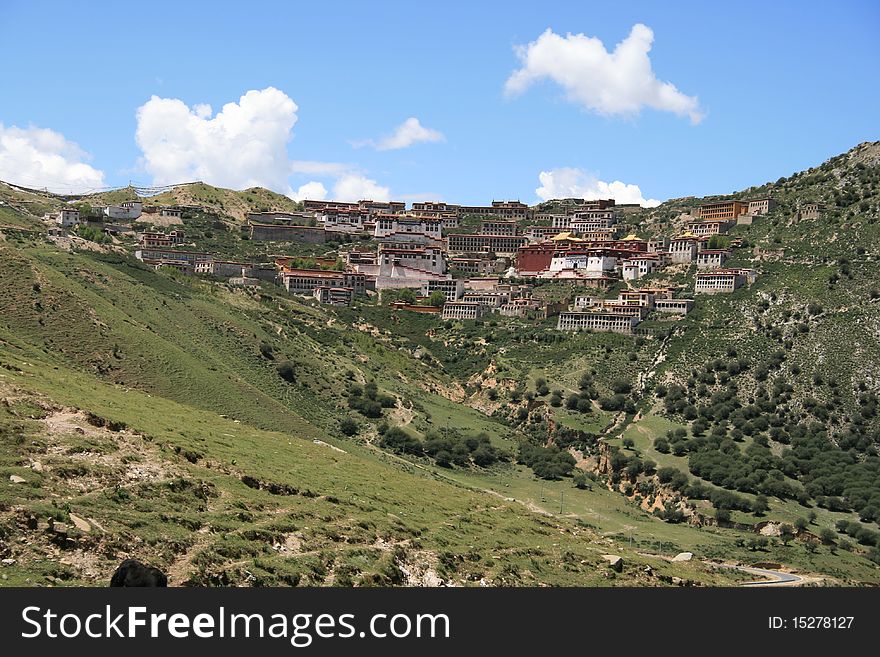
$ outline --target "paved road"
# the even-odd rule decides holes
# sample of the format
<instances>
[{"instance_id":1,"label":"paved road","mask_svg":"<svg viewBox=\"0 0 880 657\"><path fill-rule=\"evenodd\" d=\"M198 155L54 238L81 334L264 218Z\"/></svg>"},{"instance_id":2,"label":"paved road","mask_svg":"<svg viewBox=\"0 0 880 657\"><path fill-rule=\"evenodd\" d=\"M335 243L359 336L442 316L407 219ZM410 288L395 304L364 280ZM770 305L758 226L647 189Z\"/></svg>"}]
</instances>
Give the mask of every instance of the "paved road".
<instances>
[{"instance_id":1,"label":"paved road","mask_svg":"<svg viewBox=\"0 0 880 657\"><path fill-rule=\"evenodd\" d=\"M795 586L803 582L805 578L793 574L759 568L740 566L733 566L739 570L770 579L767 579L744 582L739 586L752 587L789 586Z\"/></svg>"}]
</instances>

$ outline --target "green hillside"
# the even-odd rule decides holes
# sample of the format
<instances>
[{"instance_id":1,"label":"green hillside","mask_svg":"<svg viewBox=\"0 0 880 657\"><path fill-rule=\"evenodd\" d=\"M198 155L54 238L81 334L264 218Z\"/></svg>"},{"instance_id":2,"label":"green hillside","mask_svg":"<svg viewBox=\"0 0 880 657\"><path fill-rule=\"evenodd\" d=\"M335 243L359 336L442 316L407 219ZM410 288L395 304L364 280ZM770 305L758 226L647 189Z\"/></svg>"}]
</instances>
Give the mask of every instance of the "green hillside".
<instances>
[{"instance_id":1,"label":"green hillside","mask_svg":"<svg viewBox=\"0 0 880 657\"><path fill-rule=\"evenodd\" d=\"M247 291L216 280L152 270L130 257L134 245L119 239L110 250L65 250L45 241L39 216L62 200L0 186L0 531L7 583L83 583L105 580L121 556L137 556L169 570L174 584L450 584L663 585L673 581L733 584L744 576L713 563L777 563L828 584L880 583L880 474L877 370L880 363L879 144L867 144L809 171L734 195L737 199L771 194L778 204L772 213L731 231L743 240L730 263L757 269L757 282L728 295L699 298L695 310L683 319L648 317L645 335L560 334L554 321L495 317L473 322L443 322L436 317L392 310L371 297L348 308L322 307L270 285ZM242 238L236 226L247 211L294 209L293 201L264 190L233 192L197 183L146 201L202 207L184 213L186 237L200 249L239 259L265 260L274 255L334 254L335 245L256 244ZM627 216L631 229L645 236L666 234L702 199L684 199ZM820 220L793 222L797 204L810 200L829 206ZM693 284L693 270L654 274L647 282ZM624 572L609 571L602 554L622 554ZM123 201L121 192L91 199L92 204ZM550 297L568 292L552 284L536 292ZM667 560L682 550L694 553L692 562Z\"/></svg>"}]
</instances>

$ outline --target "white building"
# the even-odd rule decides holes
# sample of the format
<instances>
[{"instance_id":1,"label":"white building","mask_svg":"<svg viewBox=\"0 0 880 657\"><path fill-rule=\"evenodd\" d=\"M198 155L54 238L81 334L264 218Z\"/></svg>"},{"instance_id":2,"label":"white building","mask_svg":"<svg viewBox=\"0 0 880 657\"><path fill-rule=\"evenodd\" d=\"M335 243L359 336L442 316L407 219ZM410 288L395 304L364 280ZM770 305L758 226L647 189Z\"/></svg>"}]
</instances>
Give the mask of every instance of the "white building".
<instances>
[{"instance_id":1,"label":"white building","mask_svg":"<svg viewBox=\"0 0 880 657\"><path fill-rule=\"evenodd\" d=\"M581 253L568 253L557 255L552 257L548 272L557 272L565 270L580 270L600 276L605 272L613 270L617 263L617 259L613 256L601 254Z\"/></svg>"},{"instance_id":2,"label":"white building","mask_svg":"<svg viewBox=\"0 0 880 657\"><path fill-rule=\"evenodd\" d=\"M733 292L745 283L746 277L738 270L727 270L716 269L707 271L697 272L695 280L695 293L710 294Z\"/></svg>"},{"instance_id":3,"label":"white building","mask_svg":"<svg viewBox=\"0 0 880 657\"><path fill-rule=\"evenodd\" d=\"M141 201L129 201L118 205L111 205L104 208L104 215L110 218L120 220L133 220L138 218L142 215L143 205Z\"/></svg>"},{"instance_id":4,"label":"white building","mask_svg":"<svg viewBox=\"0 0 880 657\"><path fill-rule=\"evenodd\" d=\"M460 299L464 293L464 283L462 279L451 279L429 280L422 284L421 289L421 296L428 297L435 291L442 291L446 297L447 301L454 301Z\"/></svg>"},{"instance_id":5,"label":"white building","mask_svg":"<svg viewBox=\"0 0 880 657\"><path fill-rule=\"evenodd\" d=\"M57 213L56 222L63 228L70 228L76 226L80 223L80 214L78 210L70 208L63 208Z\"/></svg>"},{"instance_id":6,"label":"white building","mask_svg":"<svg viewBox=\"0 0 880 657\"><path fill-rule=\"evenodd\" d=\"M766 198L749 200L747 214L754 216L763 215L768 213L775 207L776 203L774 199L768 197Z\"/></svg>"},{"instance_id":7,"label":"white building","mask_svg":"<svg viewBox=\"0 0 880 657\"><path fill-rule=\"evenodd\" d=\"M599 311L601 312L566 312L560 313L557 325L558 330L572 331L587 330L622 333L632 333L635 327L639 323L640 319L639 315Z\"/></svg>"},{"instance_id":8,"label":"white building","mask_svg":"<svg viewBox=\"0 0 880 657\"><path fill-rule=\"evenodd\" d=\"M420 217L409 217L401 215L389 215L381 214L376 216L376 223L373 237L381 238L394 233L411 233L424 235L436 239L442 239L442 223L438 218Z\"/></svg>"},{"instance_id":9,"label":"white building","mask_svg":"<svg viewBox=\"0 0 880 657\"><path fill-rule=\"evenodd\" d=\"M696 264L698 269L705 269L720 268L729 256L729 251L722 249L705 249L697 253L696 258Z\"/></svg>"},{"instance_id":10,"label":"white building","mask_svg":"<svg viewBox=\"0 0 880 657\"><path fill-rule=\"evenodd\" d=\"M353 233L360 233L364 231L365 223L367 216L363 213L359 211L331 210L327 210L318 216L318 222L323 226L326 231L334 232Z\"/></svg>"},{"instance_id":11,"label":"white building","mask_svg":"<svg viewBox=\"0 0 880 657\"><path fill-rule=\"evenodd\" d=\"M455 301L445 303L442 312L442 319L477 319L482 317L486 314L487 309L484 305L475 302Z\"/></svg>"},{"instance_id":12,"label":"white building","mask_svg":"<svg viewBox=\"0 0 880 657\"><path fill-rule=\"evenodd\" d=\"M695 259L698 249L698 239L693 236L674 237L670 242L669 248L670 260L674 263L690 263Z\"/></svg>"},{"instance_id":13,"label":"white building","mask_svg":"<svg viewBox=\"0 0 880 657\"><path fill-rule=\"evenodd\" d=\"M395 265L401 265L437 274L444 274L446 270L446 264L443 252L440 248L433 247L413 248L392 248L381 245L378 252L379 264L383 270L389 269Z\"/></svg>"}]
</instances>

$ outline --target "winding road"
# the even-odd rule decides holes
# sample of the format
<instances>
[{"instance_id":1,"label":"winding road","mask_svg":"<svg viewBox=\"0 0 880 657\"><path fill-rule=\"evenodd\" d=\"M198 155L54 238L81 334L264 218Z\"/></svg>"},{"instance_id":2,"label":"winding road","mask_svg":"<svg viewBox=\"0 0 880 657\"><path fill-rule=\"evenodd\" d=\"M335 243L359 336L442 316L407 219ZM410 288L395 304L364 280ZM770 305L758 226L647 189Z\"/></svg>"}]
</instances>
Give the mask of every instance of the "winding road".
<instances>
[{"instance_id":1,"label":"winding road","mask_svg":"<svg viewBox=\"0 0 880 657\"><path fill-rule=\"evenodd\" d=\"M767 569L727 563L729 564L720 564L721 567L735 569L754 575L768 579L762 579L744 582L738 585L744 587L768 587L797 586L807 581L804 577L790 573Z\"/></svg>"},{"instance_id":2,"label":"winding road","mask_svg":"<svg viewBox=\"0 0 880 657\"><path fill-rule=\"evenodd\" d=\"M789 586L796 586L804 582L804 578L800 576L784 572L751 567L737 566L739 570L764 577L769 579L744 582L739 586L750 587Z\"/></svg>"}]
</instances>

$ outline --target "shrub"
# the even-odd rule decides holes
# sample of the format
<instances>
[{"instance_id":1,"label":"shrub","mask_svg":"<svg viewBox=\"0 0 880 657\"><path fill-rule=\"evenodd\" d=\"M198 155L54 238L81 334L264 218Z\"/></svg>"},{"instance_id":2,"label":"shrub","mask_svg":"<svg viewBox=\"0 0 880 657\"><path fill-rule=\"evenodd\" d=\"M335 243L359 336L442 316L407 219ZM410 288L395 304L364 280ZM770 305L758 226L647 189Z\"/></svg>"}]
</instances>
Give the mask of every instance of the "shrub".
<instances>
[{"instance_id":1,"label":"shrub","mask_svg":"<svg viewBox=\"0 0 880 657\"><path fill-rule=\"evenodd\" d=\"M280 377L289 383L294 383L296 379L296 375L294 363L290 360L286 360L278 365L276 369Z\"/></svg>"},{"instance_id":2,"label":"shrub","mask_svg":"<svg viewBox=\"0 0 880 657\"><path fill-rule=\"evenodd\" d=\"M353 419L349 418L344 418L340 423L340 430L343 435L348 436L353 436L357 434L359 430L359 426Z\"/></svg>"},{"instance_id":3,"label":"shrub","mask_svg":"<svg viewBox=\"0 0 880 657\"><path fill-rule=\"evenodd\" d=\"M421 442L399 427L391 427L384 434L380 442L381 446L388 448L395 452L404 453L415 455L421 455L423 451Z\"/></svg>"}]
</instances>

